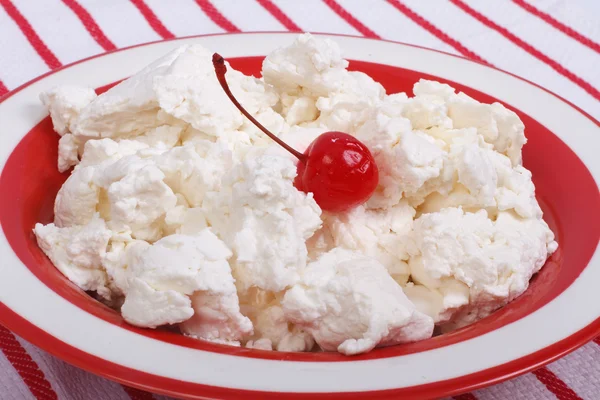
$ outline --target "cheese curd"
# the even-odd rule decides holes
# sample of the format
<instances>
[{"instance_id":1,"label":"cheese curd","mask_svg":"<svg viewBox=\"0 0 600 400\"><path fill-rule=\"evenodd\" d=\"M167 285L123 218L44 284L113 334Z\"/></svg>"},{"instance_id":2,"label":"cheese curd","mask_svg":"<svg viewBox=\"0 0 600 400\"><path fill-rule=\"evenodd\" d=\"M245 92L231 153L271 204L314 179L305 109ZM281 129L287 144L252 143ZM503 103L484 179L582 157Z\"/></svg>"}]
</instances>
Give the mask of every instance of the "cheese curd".
<instances>
[{"instance_id":1,"label":"cheese curd","mask_svg":"<svg viewBox=\"0 0 600 400\"><path fill-rule=\"evenodd\" d=\"M283 290L298 281L300 271L305 267L308 253L305 243L321 225L320 210L311 194L304 194L295 188L292 181L296 173L295 164L287 157L268 155L259 150L254 154L249 154L244 161L233 169L226 184L229 189L214 193L208 205L207 218L209 222L233 251L235 255L233 266L235 276L243 290L255 286L261 289L276 292Z\"/></svg>"},{"instance_id":2,"label":"cheese curd","mask_svg":"<svg viewBox=\"0 0 600 400\"><path fill-rule=\"evenodd\" d=\"M357 127L367 119L369 107L384 99L386 89L363 72L347 71L348 61L342 58L339 46L329 39L319 40L308 34L300 35L292 45L276 50L267 56L263 63L263 74L265 82L272 85L281 96L283 108L282 113L288 123L307 126L326 127L330 130L337 130L353 134Z\"/></svg>"},{"instance_id":3,"label":"cheese curd","mask_svg":"<svg viewBox=\"0 0 600 400\"><path fill-rule=\"evenodd\" d=\"M513 212L501 212L494 221L490 220L485 209L473 213L465 212L460 208L447 208L439 212L425 214L415 220L411 239L412 245L409 265L412 279L415 283L440 294L435 311L429 313L438 323L451 321L456 326L465 325L483 317L522 294L527 288L532 275L540 270L549 254L555 251L557 246L552 233L543 219L523 219ZM417 297L422 296L421 291L413 289L412 293Z\"/></svg>"},{"instance_id":4,"label":"cheese curd","mask_svg":"<svg viewBox=\"0 0 600 400\"><path fill-rule=\"evenodd\" d=\"M337 351L350 356L381 347L428 339L437 331L448 331L484 318L525 292L531 278L558 247L535 196L531 173L522 165L521 150L526 141L523 124L516 114L499 103L484 104L442 83L422 79L414 85L412 98L404 93L387 94L381 85L363 72L350 71L337 43L304 33L288 46L273 51L262 63L262 78L247 76L229 66L226 79L238 101L260 122L296 150L303 152L318 135L335 129L355 136L371 150L379 170L379 186L367 202L345 213L323 213L311 194L294 188L298 159L277 145L238 111L220 87L211 62L212 52L196 44L179 47L100 95L88 88L68 86L54 88L40 95L59 136L57 168L69 175L55 198L54 222L33 228L40 248L67 279L120 312L128 323L149 329L171 324L188 337L265 351Z\"/></svg>"},{"instance_id":5,"label":"cheese curd","mask_svg":"<svg viewBox=\"0 0 600 400\"><path fill-rule=\"evenodd\" d=\"M101 265L102 260L111 237L111 231L107 229L105 222L95 213L87 224L68 227L59 227L52 223L46 225L36 224L34 231L40 248L45 252L57 269L71 281L84 290L89 291L96 291L101 297L110 298L110 293L108 277Z\"/></svg>"},{"instance_id":6,"label":"cheese curd","mask_svg":"<svg viewBox=\"0 0 600 400\"><path fill-rule=\"evenodd\" d=\"M49 111L55 131L61 136L74 131L72 130L82 110L98 97L93 89L69 85L64 86L55 87L41 94L40 99L42 103Z\"/></svg>"},{"instance_id":7,"label":"cheese curd","mask_svg":"<svg viewBox=\"0 0 600 400\"><path fill-rule=\"evenodd\" d=\"M403 199L401 202L387 210L373 210L360 206L344 214L330 214L324 217L325 226L322 235L326 236L320 240L326 243L320 250L335 247L356 251L375 259L385 267L390 275L399 283L403 285L408 281L410 273L407 263L409 256L406 245L412 230L414 216L416 211Z\"/></svg>"},{"instance_id":8,"label":"cheese curd","mask_svg":"<svg viewBox=\"0 0 600 400\"><path fill-rule=\"evenodd\" d=\"M40 100L49 111L55 131L63 137L59 140L57 165L60 172L64 172L79 162L79 155L81 148L81 144L78 138L71 133L80 112L94 100L97 96L94 89L68 85L56 87L40 95Z\"/></svg>"},{"instance_id":9,"label":"cheese curd","mask_svg":"<svg viewBox=\"0 0 600 400\"><path fill-rule=\"evenodd\" d=\"M325 254L307 267L300 282L287 291L282 302L283 312L287 319L308 331L323 350L335 350L348 355L356 354L371 350L377 345L382 346L397 344L420 340L431 337L434 327L433 320L428 316L419 312L406 296L398 283L394 281L383 266L375 260L357 252L336 248Z\"/></svg>"}]
</instances>

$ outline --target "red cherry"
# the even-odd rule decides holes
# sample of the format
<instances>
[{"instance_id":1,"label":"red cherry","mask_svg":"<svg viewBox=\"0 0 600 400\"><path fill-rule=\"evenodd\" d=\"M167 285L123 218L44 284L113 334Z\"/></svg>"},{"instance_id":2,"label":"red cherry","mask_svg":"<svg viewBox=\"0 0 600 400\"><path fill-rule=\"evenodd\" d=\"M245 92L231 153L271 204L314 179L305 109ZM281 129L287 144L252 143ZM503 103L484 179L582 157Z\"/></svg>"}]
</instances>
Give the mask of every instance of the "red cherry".
<instances>
[{"instance_id":1,"label":"red cherry","mask_svg":"<svg viewBox=\"0 0 600 400\"><path fill-rule=\"evenodd\" d=\"M215 52L212 59L217 77L223 89L233 103L247 118L272 139L299 159L294 186L299 190L307 193L312 192L317 203L323 210L334 212L346 211L363 203L371 196L378 184L378 169L373 157L367 147L357 139L350 135L340 132L326 132L317 137L309 146L303 154L299 153L269 131L246 111L235 98L231 92L225 78L226 68L224 58Z\"/></svg>"},{"instance_id":2,"label":"red cherry","mask_svg":"<svg viewBox=\"0 0 600 400\"><path fill-rule=\"evenodd\" d=\"M334 212L346 211L367 201L377 187L379 174L377 166L368 148L353 136L340 132L326 132L316 138L305 151L306 161L301 160L298 164L298 175L294 183L299 190L313 193L315 200L323 210Z\"/></svg>"}]
</instances>

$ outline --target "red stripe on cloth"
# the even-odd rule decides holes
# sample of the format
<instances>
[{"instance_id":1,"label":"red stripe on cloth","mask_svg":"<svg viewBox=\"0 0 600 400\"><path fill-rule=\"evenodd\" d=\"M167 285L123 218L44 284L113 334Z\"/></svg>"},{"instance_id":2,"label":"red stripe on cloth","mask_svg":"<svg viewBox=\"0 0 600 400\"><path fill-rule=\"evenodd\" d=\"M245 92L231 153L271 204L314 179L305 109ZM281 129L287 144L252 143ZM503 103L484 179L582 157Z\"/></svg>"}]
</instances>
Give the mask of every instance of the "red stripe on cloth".
<instances>
[{"instance_id":1,"label":"red stripe on cloth","mask_svg":"<svg viewBox=\"0 0 600 400\"><path fill-rule=\"evenodd\" d=\"M477 400L477 398L474 394L470 393L464 393L466 394L461 394L453 397L454 400Z\"/></svg>"},{"instance_id":2,"label":"red stripe on cloth","mask_svg":"<svg viewBox=\"0 0 600 400\"><path fill-rule=\"evenodd\" d=\"M589 38L581 34L570 27L560 22L548 14L536 8L532 5L523 0L511 0L515 3L533 15L536 16L555 28L565 34L578 41L582 44L599 53L600 53L600 45Z\"/></svg>"},{"instance_id":3,"label":"red stripe on cloth","mask_svg":"<svg viewBox=\"0 0 600 400\"><path fill-rule=\"evenodd\" d=\"M341 6L334 0L323 0L323 2L337 14L358 31L364 36L370 38L374 38L378 39L381 37L371 30L354 17L354 16Z\"/></svg>"},{"instance_id":4,"label":"red stripe on cloth","mask_svg":"<svg viewBox=\"0 0 600 400\"><path fill-rule=\"evenodd\" d=\"M160 36L164 39L171 39L175 37L162 23L150 8L143 0L130 0L136 8L137 8L153 30Z\"/></svg>"},{"instance_id":5,"label":"red stripe on cloth","mask_svg":"<svg viewBox=\"0 0 600 400\"><path fill-rule=\"evenodd\" d=\"M33 395L39 400L57 400L58 398L51 385L45 377L44 373L40 370L38 366L12 333L4 327L0 325L0 347L3 353L18 373Z\"/></svg>"},{"instance_id":6,"label":"red stripe on cloth","mask_svg":"<svg viewBox=\"0 0 600 400\"><path fill-rule=\"evenodd\" d=\"M122 386L124 390L130 398L132 400L154 400L154 398L152 394L148 392L137 389L123 385Z\"/></svg>"},{"instance_id":7,"label":"red stripe on cloth","mask_svg":"<svg viewBox=\"0 0 600 400\"><path fill-rule=\"evenodd\" d=\"M292 21L283 11L270 0L257 0L257 2L271 14L275 18L288 30L294 32L300 32L303 30L299 26Z\"/></svg>"},{"instance_id":8,"label":"red stripe on cloth","mask_svg":"<svg viewBox=\"0 0 600 400\"><path fill-rule=\"evenodd\" d=\"M221 28L228 32L241 32L239 28L238 28L222 14L219 12L209 0L196 0L196 2L207 16Z\"/></svg>"},{"instance_id":9,"label":"red stripe on cloth","mask_svg":"<svg viewBox=\"0 0 600 400\"><path fill-rule=\"evenodd\" d=\"M600 336L598 337L597 337L593 340L596 344L600 345Z\"/></svg>"},{"instance_id":10,"label":"red stripe on cloth","mask_svg":"<svg viewBox=\"0 0 600 400\"><path fill-rule=\"evenodd\" d=\"M31 25L18 10L10 0L0 0L0 4L9 16L17 25L30 43L49 68L54 69L63 65L61 63L57 58L41 39L32 27Z\"/></svg>"},{"instance_id":11,"label":"red stripe on cloth","mask_svg":"<svg viewBox=\"0 0 600 400\"><path fill-rule=\"evenodd\" d=\"M545 367L539 369L532 372L542 384L543 383L549 391L550 391L556 396L558 400L583 400L578 395L559 378L555 374Z\"/></svg>"},{"instance_id":12,"label":"red stripe on cloth","mask_svg":"<svg viewBox=\"0 0 600 400\"><path fill-rule=\"evenodd\" d=\"M415 12L399 1L397 0L387 0L390 4L417 24L439 39L455 49L464 56L490 66L491 64L464 46L459 42L452 38Z\"/></svg>"},{"instance_id":13,"label":"red stripe on cloth","mask_svg":"<svg viewBox=\"0 0 600 400\"><path fill-rule=\"evenodd\" d=\"M9 90L8 89L1 80L0 83L0 97L1 97L7 93L8 93Z\"/></svg>"},{"instance_id":14,"label":"red stripe on cloth","mask_svg":"<svg viewBox=\"0 0 600 400\"><path fill-rule=\"evenodd\" d=\"M116 47L104 33L88 11L75 0L62 0L65 5L70 8L82 23L87 31L88 31L94 40L106 51L110 51L116 49Z\"/></svg>"},{"instance_id":15,"label":"red stripe on cloth","mask_svg":"<svg viewBox=\"0 0 600 400\"><path fill-rule=\"evenodd\" d=\"M583 89L599 101L600 99L600 91L595 88L590 84L535 48L512 33L505 28L492 21L469 6L461 0L450 0L451 3L488 27L498 32L510 41L549 66L556 71Z\"/></svg>"}]
</instances>

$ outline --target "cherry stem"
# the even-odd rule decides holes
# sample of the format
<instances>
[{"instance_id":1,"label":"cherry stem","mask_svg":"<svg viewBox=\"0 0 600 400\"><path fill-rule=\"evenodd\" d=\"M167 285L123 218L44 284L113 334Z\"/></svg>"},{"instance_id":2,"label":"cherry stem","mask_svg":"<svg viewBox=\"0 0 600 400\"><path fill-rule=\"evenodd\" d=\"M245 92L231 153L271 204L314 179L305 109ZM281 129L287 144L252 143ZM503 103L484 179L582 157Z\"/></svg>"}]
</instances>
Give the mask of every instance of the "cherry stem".
<instances>
[{"instance_id":1,"label":"cherry stem","mask_svg":"<svg viewBox=\"0 0 600 400\"><path fill-rule=\"evenodd\" d=\"M306 156L289 146L266 128L244 109L234 96L231 91L225 78L225 73L227 72L227 68L225 64L225 59L217 53L213 53L212 60L216 75L221 86L234 105L238 108L240 112L268 136L277 143L296 157L302 162L305 162Z\"/></svg>"}]
</instances>

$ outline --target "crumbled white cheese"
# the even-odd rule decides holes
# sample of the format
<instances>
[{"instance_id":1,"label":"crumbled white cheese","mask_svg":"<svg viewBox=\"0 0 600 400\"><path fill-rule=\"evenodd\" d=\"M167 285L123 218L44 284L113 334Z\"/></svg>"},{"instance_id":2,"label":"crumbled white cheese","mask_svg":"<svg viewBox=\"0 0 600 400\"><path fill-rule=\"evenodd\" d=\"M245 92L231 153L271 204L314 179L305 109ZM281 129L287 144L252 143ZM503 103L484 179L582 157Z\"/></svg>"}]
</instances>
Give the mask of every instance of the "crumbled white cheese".
<instances>
[{"instance_id":1,"label":"crumbled white cheese","mask_svg":"<svg viewBox=\"0 0 600 400\"><path fill-rule=\"evenodd\" d=\"M152 165L147 165L131 172L109 186L107 192L108 201L110 208L110 220L108 225L116 232L131 232L135 238L152 241L157 240L161 234L161 220L169 209L175 207L177 199L170 187L164 182L165 176L160 169Z\"/></svg>"},{"instance_id":2,"label":"crumbled white cheese","mask_svg":"<svg viewBox=\"0 0 600 400\"><path fill-rule=\"evenodd\" d=\"M87 141L84 146L84 150L80 164L80 167L95 166L103 163L108 164L111 162L117 161L123 157L136 154L139 150L146 149L149 147L146 143L136 140L120 140L118 142L108 138L103 139Z\"/></svg>"},{"instance_id":3,"label":"crumbled white cheese","mask_svg":"<svg viewBox=\"0 0 600 400\"><path fill-rule=\"evenodd\" d=\"M252 286L277 292L288 287L297 281L299 271L306 266L307 252L305 241L321 226L320 210L311 194L307 195L297 190L293 185L292 181L296 174L296 168L290 158L264 154L259 150L256 154L248 155L244 161L235 167L227 178L229 183L220 191L211 196L207 220L224 241L232 248L235 258L233 263L235 276L245 289Z\"/></svg>"},{"instance_id":4,"label":"crumbled white cheese","mask_svg":"<svg viewBox=\"0 0 600 400\"><path fill-rule=\"evenodd\" d=\"M141 279L137 278L131 278L128 284L128 291L121 309L122 316L130 324L142 327L154 328L161 325L174 324L190 319L194 313L190 298L176 290L169 289L163 290L157 290Z\"/></svg>"},{"instance_id":5,"label":"crumbled white cheese","mask_svg":"<svg viewBox=\"0 0 600 400\"><path fill-rule=\"evenodd\" d=\"M202 339L219 342L236 342L252 334L253 330L252 322L245 316L241 314L237 293L230 270L228 270L229 273L220 277L231 283L223 289L218 290L211 287L196 292L191 296L192 302L192 306L195 312L192 318L181 324L180 328L183 333L192 336Z\"/></svg>"},{"instance_id":6,"label":"crumbled white cheese","mask_svg":"<svg viewBox=\"0 0 600 400\"><path fill-rule=\"evenodd\" d=\"M303 274L302 280L286 292L282 302L283 312L289 320L309 332L323 350L336 351L349 355L367 352L377 346L384 346L421 340L431 337L434 326L432 319L418 311L403 293L402 289L390 276L385 268L375 260L364 256L360 253L336 248L309 265Z\"/></svg>"},{"instance_id":7,"label":"crumbled white cheese","mask_svg":"<svg viewBox=\"0 0 600 400\"><path fill-rule=\"evenodd\" d=\"M51 117L54 129L61 137L59 141L58 156L58 161L57 163L59 172L64 172L79 162L80 142L77 137L71 134L74 125L81 111L91 102L97 97L95 92L92 88L64 85L66 86L55 87L41 94L40 99L49 112Z\"/></svg>"},{"instance_id":8,"label":"crumbled white cheese","mask_svg":"<svg viewBox=\"0 0 600 400\"><path fill-rule=\"evenodd\" d=\"M354 134L359 127L369 118L371 108L377 106L384 99L385 91L383 87L367 75L363 73L354 71L348 72L344 70L344 73L337 79L341 84L337 92L332 92L327 96L319 97L316 102L316 107L319 111L319 117L315 122L320 126L327 126L328 129L338 131Z\"/></svg>"},{"instance_id":9,"label":"crumbled white cheese","mask_svg":"<svg viewBox=\"0 0 600 400\"><path fill-rule=\"evenodd\" d=\"M73 125L82 110L97 97L95 91L91 88L68 85L55 87L41 94L40 99L49 112L51 117L54 129L61 136L73 131Z\"/></svg>"},{"instance_id":10,"label":"crumbled white cheese","mask_svg":"<svg viewBox=\"0 0 600 400\"><path fill-rule=\"evenodd\" d=\"M175 50L156 61L135 75L102 94L81 111L74 128L74 135L86 138L97 138L101 137L124 138L145 134L151 137L155 135L147 132L165 125L181 126L186 123L196 129L209 135L215 136L241 128L244 121L243 116L228 99L218 82L212 66L211 52L199 45L185 45ZM274 90L259 80L230 69L226 77L233 92L250 112L254 114L272 107L280 100Z\"/></svg>"},{"instance_id":11,"label":"crumbled white cheese","mask_svg":"<svg viewBox=\"0 0 600 400\"><path fill-rule=\"evenodd\" d=\"M262 349L292 352L310 351L315 343L311 335L297 327L285 318L280 302L283 292L274 293L260 289L256 287L252 287L247 290L240 291L240 308L242 313L250 318L254 327L254 333L246 343L246 347L255 348L260 345Z\"/></svg>"},{"instance_id":12,"label":"crumbled white cheese","mask_svg":"<svg viewBox=\"0 0 600 400\"><path fill-rule=\"evenodd\" d=\"M94 168L90 167L79 167L69 177L58 192L54 205L55 223L57 227L68 227L87 224L92 218L96 212L99 199L100 189L93 183L94 173Z\"/></svg>"},{"instance_id":13,"label":"crumbled white cheese","mask_svg":"<svg viewBox=\"0 0 600 400\"><path fill-rule=\"evenodd\" d=\"M79 144L76 138L71 134L65 134L59 139L58 150L58 163L57 163L59 172L63 172L67 171L71 167L77 165L79 162L78 152L79 150Z\"/></svg>"},{"instance_id":14,"label":"crumbled white cheese","mask_svg":"<svg viewBox=\"0 0 600 400\"><path fill-rule=\"evenodd\" d=\"M385 266L391 276L398 282L404 284L408 279L410 274L407 263L409 255L406 249L406 243L411 232L415 210L403 200L400 203L386 210L369 210L359 206L345 214L329 214L324 217L326 233L330 235L330 248L339 247L359 252L375 259Z\"/></svg>"},{"instance_id":15,"label":"crumbled white cheese","mask_svg":"<svg viewBox=\"0 0 600 400\"><path fill-rule=\"evenodd\" d=\"M86 225L75 225L67 227L59 227L52 223L47 225L36 224L34 231L39 246L61 272L72 282L84 290L89 291L95 291L103 297L110 298L110 291L107 287L109 283L106 273L102 267L102 259L106 252L111 233L106 227L105 222L96 214Z\"/></svg>"},{"instance_id":16,"label":"crumbled white cheese","mask_svg":"<svg viewBox=\"0 0 600 400\"><path fill-rule=\"evenodd\" d=\"M192 144L188 144L174 148L156 157L156 164L165 176L164 181L174 192L183 195L189 204L194 207L201 206L206 192L220 191L221 180L226 171L230 170L232 166L231 152L221 145L211 143L207 150L200 154Z\"/></svg>"},{"instance_id":17,"label":"crumbled white cheese","mask_svg":"<svg viewBox=\"0 0 600 400\"><path fill-rule=\"evenodd\" d=\"M417 130L412 130L412 122L401 114L407 100L405 95L391 95L377 107L372 110L371 115L367 122L358 129L356 136L368 146L373 154L379 170L379 186L368 203L369 207L376 208L387 208L396 204L403 198L417 198L412 202L417 205L422 203L424 195L420 193L427 188L426 184L439 176L446 160L447 154L436 139L425 133Z\"/></svg>"},{"instance_id":18,"label":"crumbled white cheese","mask_svg":"<svg viewBox=\"0 0 600 400\"><path fill-rule=\"evenodd\" d=\"M414 223L412 239L414 245L409 265L412 278L415 282L432 290L437 290L444 296L457 296L456 292L464 292L466 286L469 290L468 305L465 300L463 307L454 307L462 314L451 318L455 324L467 323L483 317L522 294L527 288L532 275L538 271L556 248L553 233L542 219L524 219L511 212L501 212L495 221L490 220L485 210L481 210L475 213L465 213L461 208L446 208L439 212L421 215ZM459 281L460 285L448 285L449 280Z\"/></svg>"},{"instance_id":19,"label":"crumbled white cheese","mask_svg":"<svg viewBox=\"0 0 600 400\"><path fill-rule=\"evenodd\" d=\"M301 153L321 134L335 129L355 136L369 148L379 168L379 184L371 199L346 213L322 213L311 193L300 192L293 186L298 160L245 118L225 95L216 77L209 50L197 45L183 45L98 97L92 89L70 86L54 88L40 96L59 135L58 168L61 173L75 167L55 198L54 223L34 227L39 245L59 270L83 290L94 291L132 324L149 328L175 323L189 337L253 349L291 351L331 350L350 355L365 352L375 347L426 339L432 335L434 323L444 331L477 321L520 295L557 245L537 201L530 171L521 165L521 150L526 141L524 127L517 114L497 103L485 105L445 84L422 79L413 86L413 98L403 93L387 94L382 86L364 73L348 70L337 43L304 33L288 46L276 50L264 59L261 80L228 68L226 78L239 102L265 127Z\"/></svg>"},{"instance_id":20,"label":"crumbled white cheese","mask_svg":"<svg viewBox=\"0 0 600 400\"><path fill-rule=\"evenodd\" d=\"M208 223L206 219L206 213L204 209L200 207L194 207L190 208L183 205L178 205L165 213L165 226L163 232L166 234L172 234L174 233L192 235L196 234L208 227Z\"/></svg>"},{"instance_id":21,"label":"crumbled white cheese","mask_svg":"<svg viewBox=\"0 0 600 400\"><path fill-rule=\"evenodd\" d=\"M168 125L162 125L148 131L136 137L136 142L140 143L144 143L152 147L159 147L172 148L177 144L183 131L183 127L179 125L174 126Z\"/></svg>"},{"instance_id":22,"label":"crumbled white cheese","mask_svg":"<svg viewBox=\"0 0 600 400\"><path fill-rule=\"evenodd\" d=\"M275 303L259 311L253 320L255 331L255 336L259 338L257 341L262 343L269 342L273 350L288 352L299 352L310 351L314 345L315 341L311 335L290 323L285 314L280 304Z\"/></svg>"},{"instance_id":23,"label":"crumbled white cheese","mask_svg":"<svg viewBox=\"0 0 600 400\"><path fill-rule=\"evenodd\" d=\"M227 259L231 257L231 251L210 230L206 229L195 236L173 235L167 236L151 245L141 242L129 248L129 267L128 288L125 294L125 301L121 310L124 318L129 322L139 326L152 327L188 321L180 326L184 333L208 340L237 340L252 332L252 322L240 313L238 299L232 275Z\"/></svg>"},{"instance_id":24,"label":"crumbled white cheese","mask_svg":"<svg viewBox=\"0 0 600 400\"><path fill-rule=\"evenodd\" d=\"M152 158L143 158L138 155L129 155L118 158L121 154L117 153L98 164L87 166L87 162L78 166L60 190L55 203L55 220L58 226L82 225L86 223L97 210L107 222L107 226L113 231L132 234L134 238L154 241L160 238L164 214L176 205L177 199L170 187L164 181L166 176L156 165ZM96 161L100 160L107 154L100 151L93 154ZM85 146L89 149L100 150L89 146ZM84 151L84 162L88 159Z\"/></svg>"},{"instance_id":25,"label":"crumbled white cheese","mask_svg":"<svg viewBox=\"0 0 600 400\"><path fill-rule=\"evenodd\" d=\"M312 122L318 117L319 111L316 106L314 98L306 95L298 96L291 95L284 93L281 97L282 110L281 113L285 117L285 121L291 126L298 125L303 123Z\"/></svg>"},{"instance_id":26,"label":"crumbled white cheese","mask_svg":"<svg viewBox=\"0 0 600 400\"><path fill-rule=\"evenodd\" d=\"M347 70L348 62L342 58L340 49L334 41L318 39L307 33L298 37L292 45L276 50L266 57L263 63L263 75L266 82L272 85L281 95L283 108L281 113L289 124L313 123L316 127L325 126L331 130L353 133L368 117L370 107L382 100L385 94L384 88L367 75L361 72Z\"/></svg>"},{"instance_id":27,"label":"crumbled white cheese","mask_svg":"<svg viewBox=\"0 0 600 400\"><path fill-rule=\"evenodd\" d=\"M278 91L286 93L298 93L304 90L314 96L328 96L330 92L338 91L342 84L337 78L342 74L346 74L347 61L342 58L341 51L337 43L328 39L323 40L318 39L307 33L299 36L291 45L275 50L268 55L263 62L262 73L266 83L274 86Z\"/></svg>"},{"instance_id":28,"label":"crumbled white cheese","mask_svg":"<svg viewBox=\"0 0 600 400\"><path fill-rule=\"evenodd\" d=\"M447 160L438 179L433 181L432 187L436 190L427 197L420 209L423 212L435 212L447 207L455 207L462 206L465 210L474 211L481 209L485 209L496 214L501 211L513 210L525 218L541 218L541 210L535 197L535 188L531 180L531 173L521 165L513 166L508 157L493 150L493 146L486 143L474 128L455 130L449 130L445 132L445 139L449 147ZM453 188L448 192L447 187Z\"/></svg>"},{"instance_id":29,"label":"crumbled white cheese","mask_svg":"<svg viewBox=\"0 0 600 400\"><path fill-rule=\"evenodd\" d=\"M515 113L507 109L499 103L483 104L463 93L455 94L454 89L447 85L421 79L413 88L416 98L426 98L430 104L437 104L445 110L451 121L447 120L446 116L438 113L439 117L446 120L444 124L446 128L476 128L479 134L489 143L493 145L496 151L509 157L514 167L521 163L521 150L526 141L523 123Z\"/></svg>"},{"instance_id":30,"label":"crumbled white cheese","mask_svg":"<svg viewBox=\"0 0 600 400\"><path fill-rule=\"evenodd\" d=\"M183 52L190 51L190 46L182 46L155 61L133 76L123 81L99 96L82 110L75 122L71 133L84 138L94 138L109 137L114 138L138 135L168 122L168 116L165 112L159 113L158 104L152 83L156 77L167 74L170 66Z\"/></svg>"}]
</instances>

